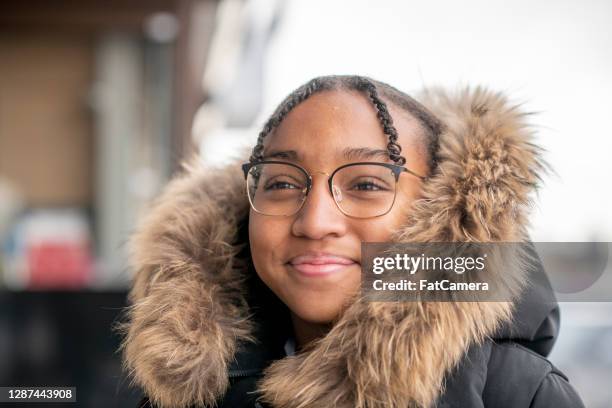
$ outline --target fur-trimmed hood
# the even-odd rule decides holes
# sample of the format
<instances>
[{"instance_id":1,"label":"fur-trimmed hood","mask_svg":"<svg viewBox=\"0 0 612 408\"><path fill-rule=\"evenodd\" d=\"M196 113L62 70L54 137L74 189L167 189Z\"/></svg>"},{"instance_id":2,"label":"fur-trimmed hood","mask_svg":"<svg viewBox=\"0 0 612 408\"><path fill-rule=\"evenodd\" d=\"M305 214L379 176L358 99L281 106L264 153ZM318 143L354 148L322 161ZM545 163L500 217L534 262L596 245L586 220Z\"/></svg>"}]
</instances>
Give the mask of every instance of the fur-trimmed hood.
<instances>
[{"instance_id":1,"label":"fur-trimmed hood","mask_svg":"<svg viewBox=\"0 0 612 408\"><path fill-rule=\"evenodd\" d=\"M124 363L135 381L158 406L183 407L191 404L212 405L228 388L228 370L234 364L241 345L256 341L256 326L246 299L245 276L253 270L247 259L238 256L247 244L240 230L248 218L249 207L239 162L219 171L191 167L169 184L132 237L132 264L135 272L124 345ZM263 399L273 407L431 407L443 390L445 376L455 367L469 347L508 329L514 308L513 302L428 302L374 303L357 301L349 307L327 335L305 352L277 360L267 369L259 386ZM543 167L538 149L532 142L532 132L526 120L527 114L508 102L506 96L479 88L450 93L437 90L424 92L420 99L446 126L440 138L436 172L423 184L423 196L406 213L406 222L393 239L399 242L525 242L529 207ZM511 283L517 296L523 289L524 276L518 270Z\"/></svg>"}]
</instances>

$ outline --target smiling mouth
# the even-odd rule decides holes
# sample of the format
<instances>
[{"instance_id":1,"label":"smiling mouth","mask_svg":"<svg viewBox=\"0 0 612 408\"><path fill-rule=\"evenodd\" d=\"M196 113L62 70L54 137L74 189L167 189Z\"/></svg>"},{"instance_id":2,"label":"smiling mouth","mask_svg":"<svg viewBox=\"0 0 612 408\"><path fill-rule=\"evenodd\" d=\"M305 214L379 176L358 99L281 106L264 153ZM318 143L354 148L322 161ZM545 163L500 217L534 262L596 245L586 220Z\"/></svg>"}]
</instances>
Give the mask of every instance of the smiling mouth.
<instances>
[{"instance_id":1,"label":"smiling mouth","mask_svg":"<svg viewBox=\"0 0 612 408\"><path fill-rule=\"evenodd\" d=\"M296 257L287 263L291 267L302 275L314 277L319 276L324 276L340 272L347 268L357 264L358 263L348 258L326 254L324 255L304 255Z\"/></svg>"}]
</instances>

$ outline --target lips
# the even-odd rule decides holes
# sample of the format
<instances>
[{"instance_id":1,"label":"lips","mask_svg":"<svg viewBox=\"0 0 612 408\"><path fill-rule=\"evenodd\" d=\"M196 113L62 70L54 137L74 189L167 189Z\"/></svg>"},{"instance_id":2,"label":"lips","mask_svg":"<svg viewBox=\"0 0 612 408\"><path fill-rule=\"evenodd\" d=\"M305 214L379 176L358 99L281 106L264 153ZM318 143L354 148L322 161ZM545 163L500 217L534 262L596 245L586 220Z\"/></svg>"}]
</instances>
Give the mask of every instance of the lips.
<instances>
[{"instance_id":1,"label":"lips","mask_svg":"<svg viewBox=\"0 0 612 408\"><path fill-rule=\"evenodd\" d=\"M311 254L305 254L294 257L287 263L295 270L300 273L307 276L323 276L339 272L357 263L353 260L343 256L326 253L313 253Z\"/></svg>"}]
</instances>

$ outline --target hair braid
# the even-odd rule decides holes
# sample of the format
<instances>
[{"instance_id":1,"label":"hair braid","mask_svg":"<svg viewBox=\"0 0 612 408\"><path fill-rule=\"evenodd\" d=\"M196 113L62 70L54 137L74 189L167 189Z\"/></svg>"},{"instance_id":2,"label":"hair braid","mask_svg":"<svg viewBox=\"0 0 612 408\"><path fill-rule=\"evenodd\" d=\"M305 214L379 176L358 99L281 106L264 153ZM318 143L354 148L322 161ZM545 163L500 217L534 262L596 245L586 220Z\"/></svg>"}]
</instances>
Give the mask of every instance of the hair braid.
<instances>
[{"instance_id":1,"label":"hair braid","mask_svg":"<svg viewBox=\"0 0 612 408\"><path fill-rule=\"evenodd\" d=\"M365 78L361 79L364 89L377 110L377 116L382 125L384 134L388 135L388 140L387 149L389 153L390 159L399 165L403 165L406 163L406 159L401 155L401 146L397 142L398 138L398 134L393 123L393 120L388 111L386 103L379 97L375 84Z\"/></svg>"},{"instance_id":2,"label":"hair braid","mask_svg":"<svg viewBox=\"0 0 612 408\"><path fill-rule=\"evenodd\" d=\"M322 76L311 80L297 89L285 98L265 124L258 136L256 144L249 159L251 163L263 160L264 138L278 127L287 115L298 105L315 93L326 90L333 90L337 89L358 91L364 93L373 104L377 112L377 117L382 127L383 132L388 138L387 149L391 160L400 165L404 165L407 161L401 154L401 147L398 142L398 134L385 102L379 93L388 101L413 115L421 124L426 135L429 154L430 169L435 168L438 139L443 127L440 121L424 107L409 96L387 84L361 76Z\"/></svg>"},{"instance_id":3,"label":"hair braid","mask_svg":"<svg viewBox=\"0 0 612 408\"><path fill-rule=\"evenodd\" d=\"M249 159L251 162L255 162L263 160L263 139L277 127L281 124L287 114L293 110L298 105L304 101L317 91L321 90L322 82L319 78L315 78L296 90L285 99L266 123L258 136L257 142Z\"/></svg>"}]
</instances>

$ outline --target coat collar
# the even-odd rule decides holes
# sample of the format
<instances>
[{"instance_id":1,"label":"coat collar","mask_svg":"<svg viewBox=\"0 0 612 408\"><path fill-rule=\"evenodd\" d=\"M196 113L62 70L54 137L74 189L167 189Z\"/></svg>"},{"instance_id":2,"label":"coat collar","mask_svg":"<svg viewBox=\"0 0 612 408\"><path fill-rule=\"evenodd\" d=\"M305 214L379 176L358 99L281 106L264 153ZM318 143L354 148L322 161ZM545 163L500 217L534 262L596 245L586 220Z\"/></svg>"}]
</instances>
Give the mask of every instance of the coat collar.
<instances>
[{"instance_id":1,"label":"coat collar","mask_svg":"<svg viewBox=\"0 0 612 408\"><path fill-rule=\"evenodd\" d=\"M144 389L154 403L164 407L181 407L191 404L212 405L228 388L228 371L242 345L257 338L245 287L249 268L242 231L249 212L240 166L236 163L221 170L205 170L193 165L169 184L131 239L132 261L135 273L123 347L125 364L135 382ZM431 407L444 389L444 379L472 345L481 343L512 317L513 302L468 303L434 302L372 303L354 301L328 334L307 351L294 356L277 359L266 369L258 390L272 407ZM525 114L509 103L504 95L479 88L450 93L434 89L422 93L420 100L446 125L440 140L437 171L423 186L423 197L406 210L406 223L392 238L398 242L503 241L517 242L525 240L531 193L536 186L542 166L538 147L534 147ZM521 270L508 274L498 269L495 278L506 280L517 297L522 288Z\"/></svg>"}]
</instances>

